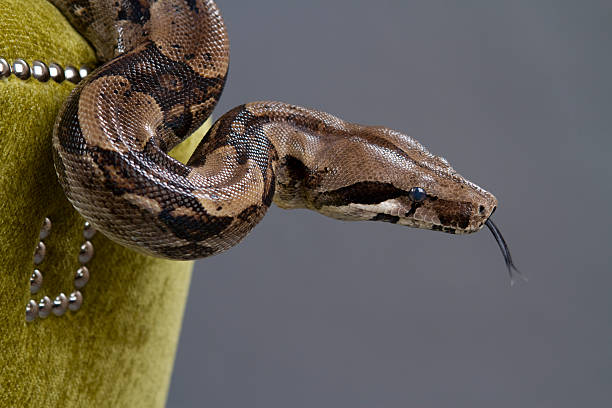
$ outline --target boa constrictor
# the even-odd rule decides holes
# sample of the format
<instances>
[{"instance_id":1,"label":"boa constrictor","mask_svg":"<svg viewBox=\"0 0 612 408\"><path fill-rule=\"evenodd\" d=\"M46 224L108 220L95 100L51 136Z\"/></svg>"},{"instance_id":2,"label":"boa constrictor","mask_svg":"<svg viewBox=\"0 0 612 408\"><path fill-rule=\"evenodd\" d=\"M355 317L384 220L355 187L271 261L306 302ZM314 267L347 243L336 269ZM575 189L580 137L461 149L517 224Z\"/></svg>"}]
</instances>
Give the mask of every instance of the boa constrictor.
<instances>
[{"instance_id":1,"label":"boa constrictor","mask_svg":"<svg viewBox=\"0 0 612 408\"><path fill-rule=\"evenodd\" d=\"M497 207L495 196L460 176L445 159L431 154L414 139L392 129L352 124L326 113L278 102L256 102L238 106L217 120L185 166L165 153L199 128L212 112L223 89L229 64L229 44L224 22L213 0L51 0L73 25L94 47L103 64L75 88L60 112L54 128L53 145L56 172L70 202L93 225L114 241L154 256L184 260L210 256L234 246L259 222L273 201L281 208L308 208L341 220L373 220L458 234L475 232L488 225L500 245L510 273L514 267L505 242L489 217Z\"/></svg>"}]
</instances>

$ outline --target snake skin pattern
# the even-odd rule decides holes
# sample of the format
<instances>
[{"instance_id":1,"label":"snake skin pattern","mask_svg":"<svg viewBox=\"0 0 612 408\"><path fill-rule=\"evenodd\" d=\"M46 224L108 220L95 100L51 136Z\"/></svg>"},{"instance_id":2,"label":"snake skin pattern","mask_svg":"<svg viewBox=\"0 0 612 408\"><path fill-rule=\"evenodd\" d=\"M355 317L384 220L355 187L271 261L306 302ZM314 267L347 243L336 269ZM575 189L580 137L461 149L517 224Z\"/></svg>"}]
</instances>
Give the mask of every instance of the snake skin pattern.
<instances>
[{"instance_id":1,"label":"snake skin pattern","mask_svg":"<svg viewBox=\"0 0 612 408\"><path fill-rule=\"evenodd\" d=\"M207 133L186 166L165 154L188 136L209 117L223 90L229 63L229 42L220 12L212 0L51 0L69 20L91 42L103 64L76 87L61 110L54 128L53 146L56 171L67 196L76 209L99 230L115 241L153 256L184 260L210 256L234 246L259 222L273 201L281 208L308 208L341 220L373 220L458 234L479 231L497 206L496 197L460 176L445 159L431 154L413 138L391 129L352 124L326 113L278 102L255 102L239 106L222 116Z\"/></svg>"}]
</instances>

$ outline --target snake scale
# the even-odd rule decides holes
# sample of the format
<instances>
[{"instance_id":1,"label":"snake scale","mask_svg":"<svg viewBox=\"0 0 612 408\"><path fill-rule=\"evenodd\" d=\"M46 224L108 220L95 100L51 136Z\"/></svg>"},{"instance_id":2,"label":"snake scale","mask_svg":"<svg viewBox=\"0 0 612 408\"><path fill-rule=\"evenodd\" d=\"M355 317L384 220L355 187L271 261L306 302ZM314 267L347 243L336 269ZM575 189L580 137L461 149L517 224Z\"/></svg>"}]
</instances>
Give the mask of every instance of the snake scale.
<instances>
[{"instance_id":1,"label":"snake scale","mask_svg":"<svg viewBox=\"0 0 612 408\"><path fill-rule=\"evenodd\" d=\"M327 113L278 102L255 102L237 106L216 121L185 166L165 154L203 124L214 108L224 88L229 62L229 41L220 12L212 0L50 0L92 45L102 65L75 87L59 114L53 132L53 148L56 173L71 204L94 226L116 242L154 256L183 260L210 256L236 245L261 219L273 201L281 208L307 208L340 220L374 220L456 234L472 233L487 225L497 239L511 274L514 266L503 237L489 218L496 208L496 197L458 174L445 159L431 154L416 140L392 129L349 123Z\"/></svg>"}]
</instances>

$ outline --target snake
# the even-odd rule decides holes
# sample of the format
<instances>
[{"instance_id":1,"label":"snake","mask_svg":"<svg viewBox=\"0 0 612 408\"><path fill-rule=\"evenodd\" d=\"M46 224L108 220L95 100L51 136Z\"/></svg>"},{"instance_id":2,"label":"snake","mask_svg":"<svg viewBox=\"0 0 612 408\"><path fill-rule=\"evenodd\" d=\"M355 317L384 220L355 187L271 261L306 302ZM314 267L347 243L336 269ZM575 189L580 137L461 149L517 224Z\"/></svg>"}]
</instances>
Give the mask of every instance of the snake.
<instances>
[{"instance_id":1,"label":"snake","mask_svg":"<svg viewBox=\"0 0 612 408\"><path fill-rule=\"evenodd\" d=\"M414 138L386 127L351 123L327 113L282 102L262 101L242 104L222 115L210 128L185 165L166 154L204 124L216 105L225 85L229 64L229 39L218 5L213 0L50 0L78 32L91 44L101 65L75 87L59 111L53 130L52 147L56 174L68 200L87 221L113 241L146 254L174 260L190 260L214 255L233 247L251 231L273 203L284 209L306 208L342 221L378 221L454 234L475 233L487 225L501 248L510 276L516 270L504 238L490 218L498 203L494 195L458 174L444 158L432 154Z\"/></svg>"}]
</instances>

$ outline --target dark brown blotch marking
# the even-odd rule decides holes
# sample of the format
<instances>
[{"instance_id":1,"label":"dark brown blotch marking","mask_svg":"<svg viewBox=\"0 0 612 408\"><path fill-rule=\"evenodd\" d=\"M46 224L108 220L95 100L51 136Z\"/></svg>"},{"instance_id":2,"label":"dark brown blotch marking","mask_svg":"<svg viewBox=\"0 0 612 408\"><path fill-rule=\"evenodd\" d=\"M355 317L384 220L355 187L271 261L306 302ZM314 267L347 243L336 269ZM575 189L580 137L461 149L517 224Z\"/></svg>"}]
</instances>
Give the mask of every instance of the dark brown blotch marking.
<instances>
[{"instance_id":1,"label":"dark brown blotch marking","mask_svg":"<svg viewBox=\"0 0 612 408\"><path fill-rule=\"evenodd\" d=\"M263 212L265 212L265 208L262 209L262 207L258 205L251 205L241 212L237 217L240 220L248 224L255 223L263 216Z\"/></svg>"},{"instance_id":2,"label":"dark brown blotch marking","mask_svg":"<svg viewBox=\"0 0 612 408\"><path fill-rule=\"evenodd\" d=\"M372 220L370 221L381 221L395 224L399 221L400 217L398 216L393 216L386 214L380 213L370 219Z\"/></svg>"},{"instance_id":3,"label":"dark brown blotch marking","mask_svg":"<svg viewBox=\"0 0 612 408\"><path fill-rule=\"evenodd\" d=\"M159 253L167 257L174 259L191 259L210 256L220 251L219 249L215 249L208 246L204 245L195 242L191 242L181 246L166 246L159 248L155 248Z\"/></svg>"},{"instance_id":4,"label":"dark brown blotch marking","mask_svg":"<svg viewBox=\"0 0 612 408\"><path fill-rule=\"evenodd\" d=\"M171 231L176 237L192 242L202 242L220 234L223 231L232 223L233 217L218 217L207 214L203 209L194 213L195 215L174 215L175 208L166 208L160 212L158 216L159 220L163 222Z\"/></svg>"},{"instance_id":5,"label":"dark brown blotch marking","mask_svg":"<svg viewBox=\"0 0 612 408\"><path fill-rule=\"evenodd\" d=\"M191 11L192 11L196 14L199 14L200 12L199 7L198 9L196 0L187 0L187 4Z\"/></svg>"},{"instance_id":6,"label":"dark brown blotch marking","mask_svg":"<svg viewBox=\"0 0 612 408\"><path fill-rule=\"evenodd\" d=\"M282 183L282 187L293 191L299 189L306 181L310 174L310 170L306 167L302 161L295 157L288 154L279 161L279 173L282 173L283 177Z\"/></svg>"},{"instance_id":7,"label":"dark brown blotch marking","mask_svg":"<svg viewBox=\"0 0 612 408\"><path fill-rule=\"evenodd\" d=\"M459 202L448 200L440 199L431 205L436 214L437 214L441 224L445 226L460 228L465 230L469 225L470 219L473 207L471 203L460 201Z\"/></svg>"},{"instance_id":8,"label":"dark brown blotch marking","mask_svg":"<svg viewBox=\"0 0 612 408\"><path fill-rule=\"evenodd\" d=\"M359 204L377 204L390 199L407 196L407 192L394 186L390 183L386 183L373 181L366 181L353 184L349 186L340 188L332 191L320 193L312 199L315 208L319 209L323 206L345 206L352 203Z\"/></svg>"},{"instance_id":9,"label":"dark brown blotch marking","mask_svg":"<svg viewBox=\"0 0 612 408\"><path fill-rule=\"evenodd\" d=\"M184 87L182 78L178 76L171 73L167 73L159 76L159 82L161 86L169 90L177 92L181 91Z\"/></svg>"},{"instance_id":10,"label":"dark brown blotch marking","mask_svg":"<svg viewBox=\"0 0 612 408\"><path fill-rule=\"evenodd\" d=\"M270 207L273 201L274 196L276 188L276 184L274 178L273 172L270 169L270 176L264 174L264 181L265 185L264 190L262 197L262 202L266 208Z\"/></svg>"},{"instance_id":11,"label":"dark brown blotch marking","mask_svg":"<svg viewBox=\"0 0 612 408\"><path fill-rule=\"evenodd\" d=\"M431 230L435 231L439 231L444 232L451 234L455 234L456 233L456 229L451 227L448 227L440 225L432 225Z\"/></svg>"},{"instance_id":12,"label":"dark brown blotch marking","mask_svg":"<svg viewBox=\"0 0 612 408\"><path fill-rule=\"evenodd\" d=\"M144 25L144 24L151 19L149 7L145 4L139 0L122 0L121 8L118 10L117 17L118 20L127 20L140 25Z\"/></svg>"},{"instance_id":13,"label":"dark brown blotch marking","mask_svg":"<svg viewBox=\"0 0 612 408\"><path fill-rule=\"evenodd\" d=\"M415 202L411 202L411 207L409 211L405 214L406 217L410 217L414 215L416 211L422 204L422 203Z\"/></svg>"},{"instance_id":14,"label":"dark brown blotch marking","mask_svg":"<svg viewBox=\"0 0 612 408\"><path fill-rule=\"evenodd\" d=\"M139 180L130 167L125 164L125 158L122 154L115 151L108 150L97 147L93 147L90 154L97 166L102 173L104 178L103 182L106 188L115 196L120 196L126 193L131 193L135 191L135 183ZM131 182L126 182L128 180Z\"/></svg>"}]
</instances>

